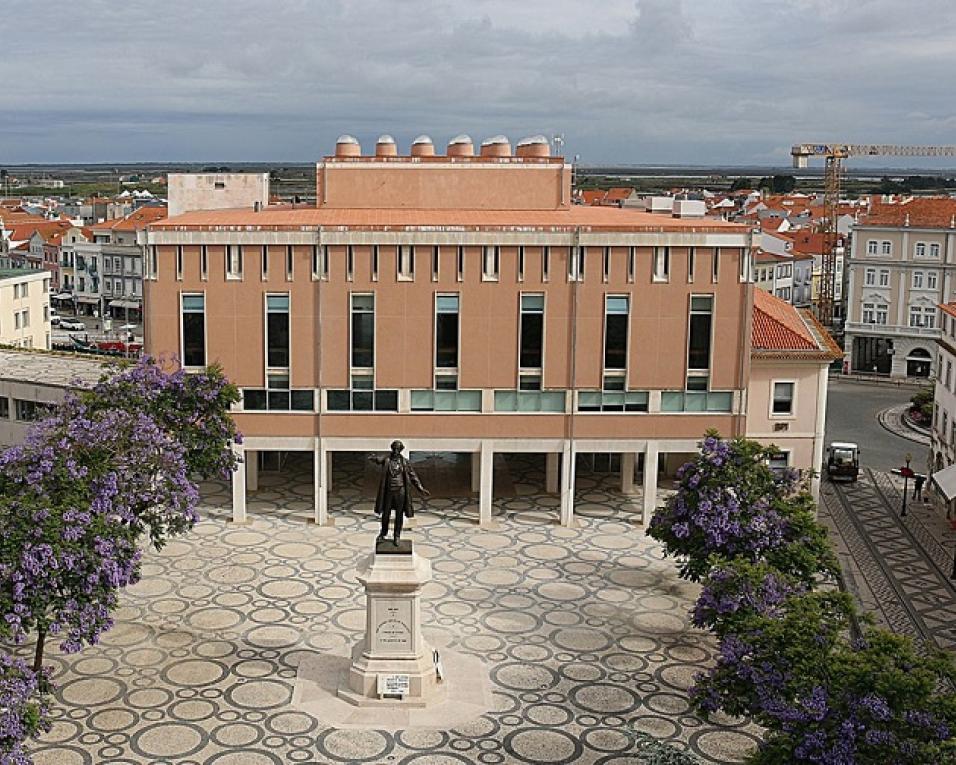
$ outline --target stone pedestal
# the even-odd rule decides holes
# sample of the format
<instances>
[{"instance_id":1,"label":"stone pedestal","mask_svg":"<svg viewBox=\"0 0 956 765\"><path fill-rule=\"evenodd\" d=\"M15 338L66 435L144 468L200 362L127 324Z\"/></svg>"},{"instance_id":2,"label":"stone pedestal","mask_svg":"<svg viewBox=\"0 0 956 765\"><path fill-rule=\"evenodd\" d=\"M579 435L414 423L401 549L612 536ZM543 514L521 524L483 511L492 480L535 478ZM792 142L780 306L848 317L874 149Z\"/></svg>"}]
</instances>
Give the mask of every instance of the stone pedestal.
<instances>
[{"instance_id":1,"label":"stone pedestal","mask_svg":"<svg viewBox=\"0 0 956 765\"><path fill-rule=\"evenodd\" d=\"M353 650L347 685L337 689L340 697L359 706L394 705L423 707L442 700L446 688L439 679L433 650L425 641L422 635L420 599L423 586L431 579L431 565L429 560L401 548L389 549L391 542L377 547L377 552L368 557L358 572L357 578L365 586L367 614L365 637Z\"/></svg>"}]
</instances>

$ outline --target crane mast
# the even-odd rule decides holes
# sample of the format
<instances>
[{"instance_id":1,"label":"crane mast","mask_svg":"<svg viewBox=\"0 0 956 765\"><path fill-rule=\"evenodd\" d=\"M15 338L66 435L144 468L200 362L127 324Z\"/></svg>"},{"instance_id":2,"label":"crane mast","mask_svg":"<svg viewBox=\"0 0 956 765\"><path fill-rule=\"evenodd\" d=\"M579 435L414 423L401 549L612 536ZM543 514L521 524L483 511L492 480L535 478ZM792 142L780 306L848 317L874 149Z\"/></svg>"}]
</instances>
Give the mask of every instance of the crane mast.
<instances>
[{"instance_id":1,"label":"crane mast","mask_svg":"<svg viewBox=\"0 0 956 765\"><path fill-rule=\"evenodd\" d=\"M821 274L817 308L817 315L823 326L832 327L833 317L838 236L837 223L843 176L843 161L851 157L866 156L944 157L956 155L956 146L915 146L884 144L816 144L807 143L794 145L791 150L794 168L807 168L810 158L823 157L825 161L823 251L821 255Z\"/></svg>"}]
</instances>

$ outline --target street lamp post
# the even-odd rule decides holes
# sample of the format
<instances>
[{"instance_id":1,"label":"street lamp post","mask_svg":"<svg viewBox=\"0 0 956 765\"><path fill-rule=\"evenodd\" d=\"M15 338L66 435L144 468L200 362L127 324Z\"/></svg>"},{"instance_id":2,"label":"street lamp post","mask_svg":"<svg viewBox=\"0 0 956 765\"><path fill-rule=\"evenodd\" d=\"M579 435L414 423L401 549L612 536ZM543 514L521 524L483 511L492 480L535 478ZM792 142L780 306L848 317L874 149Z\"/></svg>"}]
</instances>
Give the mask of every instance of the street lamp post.
<instances>
[{"instance_id":1,"label":"street lamp post","mask_svg":"<svg viewBox=\"0 0 956 765\"><path fill-rule=\"evenodd\" d=\"M903 472L904 481L901 517L906 517L907 511L908 479L911 473L910 464L912 459L911 454L907 453L905 459L906 466Z\"/></svg>"}]
</instances>

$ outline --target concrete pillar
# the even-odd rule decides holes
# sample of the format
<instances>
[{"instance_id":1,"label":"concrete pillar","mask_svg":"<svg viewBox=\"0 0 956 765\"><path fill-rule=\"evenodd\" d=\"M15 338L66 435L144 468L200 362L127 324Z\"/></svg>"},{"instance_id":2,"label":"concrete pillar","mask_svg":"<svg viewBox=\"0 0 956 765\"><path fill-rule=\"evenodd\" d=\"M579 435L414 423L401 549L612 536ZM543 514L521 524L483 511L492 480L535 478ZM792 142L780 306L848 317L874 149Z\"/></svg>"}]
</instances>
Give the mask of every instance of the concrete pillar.
<instances>
[{"instance_id":1,"label":"concrete pillar","mask_svg":"<svg viewBox=\"0 0 956 765\"><path fill-rule=\"evenodd\" d=\"M489 526L492 522L493 496L493 464L494 454L490 443L482 440L479 454L480 472L479 513L479 526Z\"/></svg>"},{"instance_id":2,"label":"concrete pillar","mask_svg":"<svg viewBox=\"0 0 956 765\"><path fill-rule=\"evenodd\" d=\"M567 442L562 452L561 475L561 487L560 522L562 526L571 527L574 523L575 464L575 455L571 443Z\"/></svg>"},{"instance_id":3,"label":"concrete pillar","mask_svg":"<svg viewBox=\"0 0 956 765\"><path fill-rule=\"evenodd\" d=\"M471 468L470 472L471 490L472 493L479 493L481 485L480 480L480 451L471 453Z\"/></svg>"},{"instance_id":4,"label":"concrete pillar","mask_svg":"<svg viewBox=\"0 0 956 765\"><path fill-rule=\"evenodd\" d=\"M245 453L241 446L234 447L240 461L237 468L232 475L232 496L233 522L238 523L245 523L247 519L246 512L246 474Z\"/></svg>"},{"instance_id":5,"label":"concrete pillar","mask_svg":"<svg viewBox=\"0 0 956 765\"><path fill-rule=\"evenodd\" d=\"M331 491L332 487L333 461L333 452L323 450L325 462L324 483L327 492Z\"/></svg>"},{"instance_id":6,"label":"concrete pillar","mask_svg":"<svg viewBox=\"0 0 956 765\"><path fill-rule=\"evenodd\" d=\"M621 453L621 473L620 490L622 494L631 494L634 490L634 479L635 453Z\"/></svg>"},{"instance_id":7,"label":"concrete pillar","mask_svg":"<svg viewBox=\"0 0 956 765\"><path fill-rule=\"evenodd\" d=\"M813 448L813 461L811 467L815 472L811 481L811 493L815 502L819 504L820 494L820 479L823 468L823 463L825 432L825 425L828 389L828 370L827 366L821 366L818 375L818 389L816 401L817 408ZM814 512L819 512L817 506Z\"/></svg>"},{"instance_id":8,"label":"concrete pillar","mask_svg":"<svg viewBox=\"0 0 956 765\"><path fill-rule=\"evenodd\" d=\"M318 525L329 525L328 508L328 475L329 455L326 451L320 439L316 437L313 452L314 522Z\"/></svg>"},{"instance_id":9,"label":"concrete pillar","mask_svg":"<svg viewBox=\"0 0 956 765\"><path fill-rule=\"evenodd\" d=\"M649 522L652 515L657 506L658 449L657 443L649 441L645 450L644 471L643 502L642 523L646 526Z\"/></svg>"},{"instance_id":10,"label":"concrete pillar","mask_svg":"<svg viewBox=\"0 0 956 765\"><path fill-rule=\"evenodd\" d=\"M546 454L546 465L545 488L546 492L552 494L559 494L559 462L560 454L556 452L550 452Z\"/></svg>"},{"instance_id":11,"label":"concrete pillar","mask_svg":"<svg viewBox=\"0 0 956 765\"><path fill-rule=\"evenodd\" d=\"M254 492L258 490L258 462L259 452L255 451L245 450L246 486L248 492Z\"/></svg>"}]
</instances>

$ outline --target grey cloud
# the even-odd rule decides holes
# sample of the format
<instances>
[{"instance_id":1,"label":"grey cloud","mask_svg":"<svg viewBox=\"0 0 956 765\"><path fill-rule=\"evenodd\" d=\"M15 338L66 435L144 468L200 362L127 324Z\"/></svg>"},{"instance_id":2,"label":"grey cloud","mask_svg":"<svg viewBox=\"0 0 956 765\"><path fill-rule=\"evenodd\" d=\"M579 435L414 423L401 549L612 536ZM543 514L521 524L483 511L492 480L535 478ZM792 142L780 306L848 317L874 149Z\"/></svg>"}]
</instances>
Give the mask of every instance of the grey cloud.
<instances>
[{"instance_id":1,"label":"grey cloud","mask_svg":"<svg viewBox=\"0 0 956 765\"><path fill-rule=\"evenodd\" d=\"M0 128L0 161L249 160L309 161L329 151L339 132L355 132L366 145L384 131L404 142L425 131L439 143L464 130L477 139L501 131L515 138L534 132L564 132L567 150L586 162L679 163L788 162L788 145L799 140L893 141L903 143L953 143L954 115L949 94L956 91L956 5L946 0L921 0L901 6L889 0L768 0L757 4L730 0L604 0L596 2L485 0L282 0L186 0L60 3L14 4L5 10L5 21L19 33L8 37Z\"/></svg>"}]
</instances>

